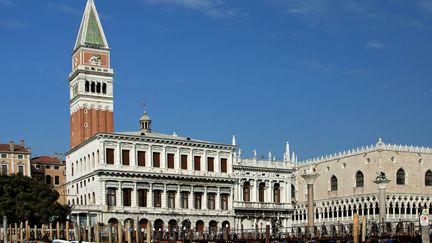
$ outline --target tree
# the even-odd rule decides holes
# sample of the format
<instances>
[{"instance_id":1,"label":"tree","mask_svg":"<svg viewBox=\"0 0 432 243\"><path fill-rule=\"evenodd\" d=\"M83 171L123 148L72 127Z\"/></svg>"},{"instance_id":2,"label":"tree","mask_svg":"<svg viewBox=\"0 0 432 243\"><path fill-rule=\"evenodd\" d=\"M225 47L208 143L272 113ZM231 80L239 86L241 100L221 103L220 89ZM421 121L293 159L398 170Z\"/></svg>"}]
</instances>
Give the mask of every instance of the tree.
<instances>
[{"instance_id":1,"label":"tree","mask_svg":"<svg viewBox=\"0 0 432 243\"><path fill-rule=\"evenodd\" d=\"M0 213L2 216L6 215L9 223L13 223L24 222L28 220L30 224L37 225L48 223L53 220L65 220L70 211L70 207L62 205L56 201L60 197L57 191L51 189L48 185L25 176L14 175L12 176L0 176Z\"/></svg>"}]
</instances>

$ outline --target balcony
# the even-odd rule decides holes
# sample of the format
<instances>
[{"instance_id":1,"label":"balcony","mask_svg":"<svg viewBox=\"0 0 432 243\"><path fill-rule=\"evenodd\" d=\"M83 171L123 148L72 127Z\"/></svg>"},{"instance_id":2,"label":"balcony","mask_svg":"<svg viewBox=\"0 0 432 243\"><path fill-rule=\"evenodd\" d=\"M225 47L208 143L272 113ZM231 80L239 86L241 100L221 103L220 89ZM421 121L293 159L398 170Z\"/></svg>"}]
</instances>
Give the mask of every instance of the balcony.
<instances>
[{"instance_id":1,"label":"balcony","mask_svg":"<svg viewBox=\"0 0 432 243\"><path fill-rule=\"evenodd\" d=\"M287 211L292 210L292 207L290 203L283 203L263 202L247 202L235 201L234 204L234 209L237 210L259 210L268 211L272 210Z\"/></svg>"}]
</instances>

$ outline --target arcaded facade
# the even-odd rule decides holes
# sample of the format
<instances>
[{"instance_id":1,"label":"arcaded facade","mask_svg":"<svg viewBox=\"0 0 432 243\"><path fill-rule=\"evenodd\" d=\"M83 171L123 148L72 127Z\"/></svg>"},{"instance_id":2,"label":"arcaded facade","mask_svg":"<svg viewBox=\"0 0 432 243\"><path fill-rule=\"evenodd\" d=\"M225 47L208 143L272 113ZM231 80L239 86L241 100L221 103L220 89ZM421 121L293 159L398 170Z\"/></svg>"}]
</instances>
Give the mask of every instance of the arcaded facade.
<instances>
[{"instance_id":1,"label":"arcaded facade","mask_svg":"<svg viewBox=\"0 0 432 243\"><path fill-rule=\"evenodd\" d=\"M293 226L302 226L307 224L306 208L307 192L305 182L300 176L307 169L314 169L319 175L314 185L315 203L315 221L317 225L345 223L352 223L353 214L357 213L361 216L366 216L367 220L379 221L378 186L374 181L379 172L383 172L390 181L386 187L387 200L385 221L418 220L419 208L432 208L432 148L386 144L380 139L377 143L369 146L355 149L337 154L327 156L300 163L296 172L296 185L297 195L293 222Z\"/></svg>"}]
</instances>

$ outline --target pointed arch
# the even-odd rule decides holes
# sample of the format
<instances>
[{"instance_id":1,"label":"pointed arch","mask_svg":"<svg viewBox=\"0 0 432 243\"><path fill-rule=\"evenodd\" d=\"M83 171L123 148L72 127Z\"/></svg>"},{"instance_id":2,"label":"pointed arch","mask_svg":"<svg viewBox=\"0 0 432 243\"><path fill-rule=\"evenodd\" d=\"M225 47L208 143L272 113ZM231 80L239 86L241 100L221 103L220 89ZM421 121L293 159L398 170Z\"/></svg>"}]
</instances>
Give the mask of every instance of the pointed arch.
<instances>
[{"instance_id":1,"label":"pointed arch","mask_svg":"<svg viewBox=\"0 0 432 243\"><path fill-rule=\"evenodd\" d=\"M331 191L337 191L338 187L338 181L337 177L333 175L331 178L330 182L331 186Z\"/></svg>"},{"instance_id":2,"label":"pointed arch","mask_svg":"<svg viewBox=\"0 0 432 243\"><path fill-rule=\"evenodd\" d=\"M429 171L426 171L425 176L425 186L432 186L432 172L431 170L427 170Z\"/></svg>"},{"instance_id":3,"label":"pointed arch","mask_svg":"<svg viewBox=\"0 0 432 243\"><path fill-rule=\"evenodd\" d=\"M405 185L405 172L401 167L397 172L396 177L396 181L397 185Z\"/></svg>"},{"instance_id":4,"label":"pointed arch","mask_svg":"<svg viewBox=\"0 0 432 243\"><path fill-rule=\"evenodd\" d=\"M364 187L364 173L363 175L362 171L357 171L356 176L356 187Z\"/></svg>"}]
</instances>

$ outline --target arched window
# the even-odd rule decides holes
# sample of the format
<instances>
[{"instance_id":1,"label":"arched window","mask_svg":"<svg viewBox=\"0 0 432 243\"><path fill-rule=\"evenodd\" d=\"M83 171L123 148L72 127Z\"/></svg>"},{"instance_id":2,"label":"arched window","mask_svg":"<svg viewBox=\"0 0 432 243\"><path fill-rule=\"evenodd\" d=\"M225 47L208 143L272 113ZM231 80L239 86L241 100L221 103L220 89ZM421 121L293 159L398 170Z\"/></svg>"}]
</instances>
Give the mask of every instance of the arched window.
<instances>
[{"instance_id":1,"label":"arched window","mask_svg":"<svg viewBox=\"0 0 432 243\"><path fill-rule=\"evenodd\" d=\"M243 186L243 201L248 202L250 201L250 184L249 182L245 182Z\"/></svg>"},{"instance_id":2,"label":"arched window","mask_svg":"<svg viewBox=\"0 0 432 243\"><path fill-rule=\"evenodd\" d=\"M91 92L94 93L95 91L95 82L91 82Z\"/></svg>"},{"instance_id":3,"label":"arched window","mask_svg":"<svg viewBox=\"0 0 432 243\"><path fill-rule=\"evenodd\" d=\"M402 168L398 170L397 173L396 177L397 181L396 180L397 185L405 185L405 173L403 169Z\"/></svg>"},{"instance_id":4,"label":"arched window","mask_svg":"<svg viewBox=\"0 0 432 243\"><path fill-rule=\"evenodd\" d=\"M295 199L296 196L295 187L292 183L291 185L291 199Z\"/></svg>"},{"instance_id":5,"label":"arched window","mask_svg":"<svg viewBox=\"0 0 432 243\"><path fill-rule=\"evenodd\" d=\"M363 187L364 185L364 176L362 172L360 171L359 170L356 174L356 187Z\"/></svg>"},{"instance_id":6,"label":"arched window","mask_svg":"<svg viewBox=\"0 0 432 243\"><path fill-rule=\"evenodd\" d=\"M277 182L275 185L274 183L273 192L273 202L276 203L280 203L280 186Z\"/></svg>"},{"instance_id":7,"label":"arched window","mask_svg":"<svg viewBox=\"0 0 432 243\"><path fill-rule=\"evenodd\" d=\"M106 83L103 83L102 86L102 93L105 94L106 94L106 90L107 86Z\"/></svg>"},{"instance_id":8,"label":"arched window","mask_svg":"<svg viewBox=\"0 0 432 243\"><path fill-rule=\"evenodd\" d=\"M260 183L259 186L259 202L264 202L265 198L265 183Z\"/></svg>"},{"instance_id":9,"label":"arched window","mask_svg":"<svg viewBox=\"0 0 432 243\"><path fill-rule=\"evenodd\" d=\"M71 171L71 175L74 176L74 165L72 162Z\"/></svg>"},{"instance_id":10,"label":"arched window","mask_svg":"<svg viewBox=\"0 0 432 243\"><path fill-rule=\"evenodd\" d=\"M331 191L337 191L338 187L338 181L336 177L336 176L333 175L331 178Z\"/></svg>"},{"instance_id":11,"label":"arched window","mask_svg":"<svg viewBox=\"0 0 432 243\"><path fill-rule=\"evenodd\" d=\"M101 83L99 82L97 82L96 87L96 93L101 93Z\"/></svg>"},{"instance_id":12,"label":"arched window","mask_svg":"<svg viewBox=\"0 0 432 243\"><path fill-rule=\"evenodd\" d=\"M425 186L432 186L432 173L429 169L425 174Z\"/></svg>"},{"instance_id":13,"label":"arched window","mask_svg":"<svg viewBox=\"0 0 432 243\"><path fill-rule=\"evenodd\" d=\"M85 84L85 91L88 92L90 91L90 85L89 81L86 81Z\"/></svg>"}]
</instances>

